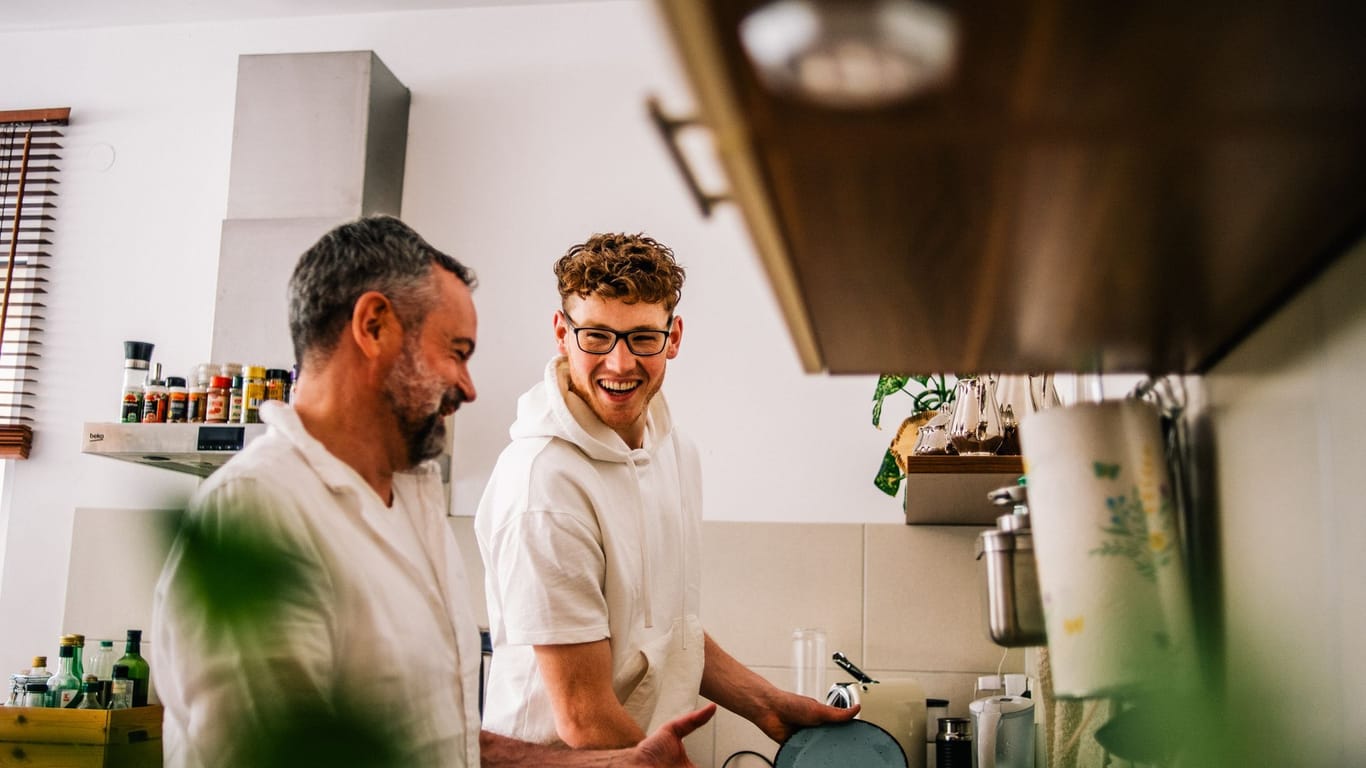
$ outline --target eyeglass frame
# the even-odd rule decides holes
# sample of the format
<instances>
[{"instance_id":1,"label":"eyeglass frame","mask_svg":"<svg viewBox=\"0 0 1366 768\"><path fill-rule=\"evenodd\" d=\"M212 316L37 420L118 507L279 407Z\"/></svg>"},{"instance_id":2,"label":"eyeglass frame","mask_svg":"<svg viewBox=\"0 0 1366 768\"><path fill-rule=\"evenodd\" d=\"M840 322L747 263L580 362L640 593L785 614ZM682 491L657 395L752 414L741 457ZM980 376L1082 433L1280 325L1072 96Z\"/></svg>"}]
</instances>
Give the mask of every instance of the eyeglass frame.
<instances>
[{"instance_id":1,"label":"eyeglass frame","mask_svg":"<svg viewBox=\"0 0 1366 768\"><path fill-rule=\"evenodd\" d=\"M614 351L618 343L624 340L629 353L637 357L654 357L665 352L668 348L668 342L673 333L672 327L674 316L670 315L665 324L670 327L663 329L635 329L627 331L619 331L609 328L594 326L578 326L572 319L565 310L561 310L561 315L572 334L579 349L586 354L601 356L609 354ZM637 333L664 334L664 342L658 351L644 354L636 352L630 340L630 336ZM599 352L590 351L584 348L578 334L582 330L596 331L614 336L612 343L605 351Z\"/></svg>"}]
</instances>

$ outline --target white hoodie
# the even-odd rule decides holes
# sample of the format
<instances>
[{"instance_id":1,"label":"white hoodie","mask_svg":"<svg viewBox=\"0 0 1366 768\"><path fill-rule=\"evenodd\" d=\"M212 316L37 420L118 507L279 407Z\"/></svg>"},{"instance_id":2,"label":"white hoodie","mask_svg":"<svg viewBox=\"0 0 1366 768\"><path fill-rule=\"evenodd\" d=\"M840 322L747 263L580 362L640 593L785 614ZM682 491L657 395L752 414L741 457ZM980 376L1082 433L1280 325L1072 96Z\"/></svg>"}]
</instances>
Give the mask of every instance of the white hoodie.
<instances>
[{"instance_id":1,"label":"white hoodie","mask_svg":"<svg viewBox=\"0 0 1366 768\"><path fill-rule=\"evenodd\" d=\"M643 448L633 450L576 395L568 391L565 361L557 357L546 366L544 380L519 398L517 419L509 432L513 441L501 454L478 509L475 526L486 569L486 590L494 651L483 718L486 730L541 744L559 744L552 706L537 666L533 646L584 643L611 638L613 689L624 707L646 733L696 705L704 659L703 630L698 616L701 503L700 467L696 449L675 431L661 393L649 405Z\"/></svg>"}]
</instances>

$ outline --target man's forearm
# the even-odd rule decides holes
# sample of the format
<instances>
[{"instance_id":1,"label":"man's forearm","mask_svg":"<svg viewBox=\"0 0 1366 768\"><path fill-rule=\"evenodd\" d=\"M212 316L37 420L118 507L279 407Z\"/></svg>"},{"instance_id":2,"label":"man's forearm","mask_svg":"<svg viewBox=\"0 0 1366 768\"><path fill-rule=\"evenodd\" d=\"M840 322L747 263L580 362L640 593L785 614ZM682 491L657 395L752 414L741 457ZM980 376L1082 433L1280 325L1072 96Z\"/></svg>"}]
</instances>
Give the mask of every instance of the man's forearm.
<instances>
[{"instance_id":1,"label":"man's forearm","mask_svg":"<svg viewBox=\"0 0 1366 768\"><path fill-rule=\"evenodd\" d=\"M621 768L631 765L628 750L580 750L561 747L553 747L521 741L482 730L480 734L481 766L488 768L518 767L532 765L562 768L606 768L610 766Z\"/></svg>"},{"instance_id":2,"label":"man's forearm","mask_svg":"<svg viewBox=\"0 0 1366 768\"><path fill-rule=\"evenodd\" d=\"M772 684L728 654L707 634L705 638L705 660L700 692L704 697L733 712L752 721L761 713L768 709Z\"/></svg>"}]
</instances>

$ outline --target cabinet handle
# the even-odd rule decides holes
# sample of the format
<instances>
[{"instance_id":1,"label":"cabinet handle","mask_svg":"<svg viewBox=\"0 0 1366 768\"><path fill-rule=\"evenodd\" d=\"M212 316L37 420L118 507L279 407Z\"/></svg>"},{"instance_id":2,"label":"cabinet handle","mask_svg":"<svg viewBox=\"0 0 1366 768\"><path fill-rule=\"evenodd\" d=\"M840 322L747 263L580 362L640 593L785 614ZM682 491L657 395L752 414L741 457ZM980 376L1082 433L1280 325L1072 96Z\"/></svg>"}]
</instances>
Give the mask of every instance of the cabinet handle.
<instances>
[{"instance_id":1,"label":"cabinet handle","mask_svg":"<svg viewBox=\"0 0 1366 768\"><path fill-rule=\"evenodd\" d=\"M649 113L675 165L681 174L703 217L709 219L716 206L731 199L730 195L708 193L704 191L679 147L677 140L678 133L687 128L695 126L706 127L701 121L695 118L676 118L666 115L656 97L649 97L648 102Z\"/></svg>"}]
</instances>

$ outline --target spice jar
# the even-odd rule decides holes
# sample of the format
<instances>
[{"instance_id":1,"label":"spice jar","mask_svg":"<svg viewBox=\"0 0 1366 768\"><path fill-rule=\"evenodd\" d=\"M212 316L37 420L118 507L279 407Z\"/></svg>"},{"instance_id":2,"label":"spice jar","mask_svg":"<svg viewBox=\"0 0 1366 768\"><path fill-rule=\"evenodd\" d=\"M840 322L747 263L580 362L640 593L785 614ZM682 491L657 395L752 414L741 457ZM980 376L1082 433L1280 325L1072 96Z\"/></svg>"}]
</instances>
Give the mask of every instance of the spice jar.
<instances>
[{"instance_id":1,"label":"spice jar","mask_svg":"<svg viewBox=\"0 0 1366 768\"><path fill-rule=\"evenodd\" d=\"M231 378L229 394L229 402L228 423L239 423L242 421L243 403L243 377L240 375L236 375Z\"/></svg>"},{"instance_id":2,"label":"spice jar","mask_svg":"<svg viewBox=\"0 0 1366 768\"><path fill-rule=\"evenodd\" d=\"M167 394L165 381L161 377L161 364L155 364L153 377L147 382L144 392L142 419L142 423L162 423L166 422L167 408L166 398Z\"/></svg>"},{"instance_id":3,"label":"spice jar","mask_svg":"<svg viewBox=\"0 0 1366 768\"><path fill-rule=\"evenodd\" d=\"M284 402L289 402L290 372L283 369L269 369L265 372L266 390L266 399Z\"/></svg>"},{"instance_id":4,"label":"spice jar","mask_svg":"<svg viewBox=\"0 0 1366 768\"><path fill-rule=\"evenodd\" d=\"M204 422L209 423L225 423L229 420L230 404L230 393L231 379L225 376L213 376L206 391L205 404L205 415Z\"/></svg>"},{"instance_id":5,"label":"spice jar","mask_svg":"<svg viewBox=\"0 0 1366 768\"><path fill-rule=\"evenodd\" d=\"M265 378L266 372L264 368L259 366L246 366L244 370L242 392L242 423L260 423L260 416L259 411L261 403L265 400L266 386Z\"/></svg>"},{"instance_id":6,"label":"spice jar","mask_svg":"<svg viewBox=\"0 0 1366 768\"><path fill-rule=\"evenodd\" d=\"M168 376L166 380L167 391L166 400L167 404L166 413L166 423L187 423L188 399L188 391L183 377Z\"/></svg>"}]
</instances>

